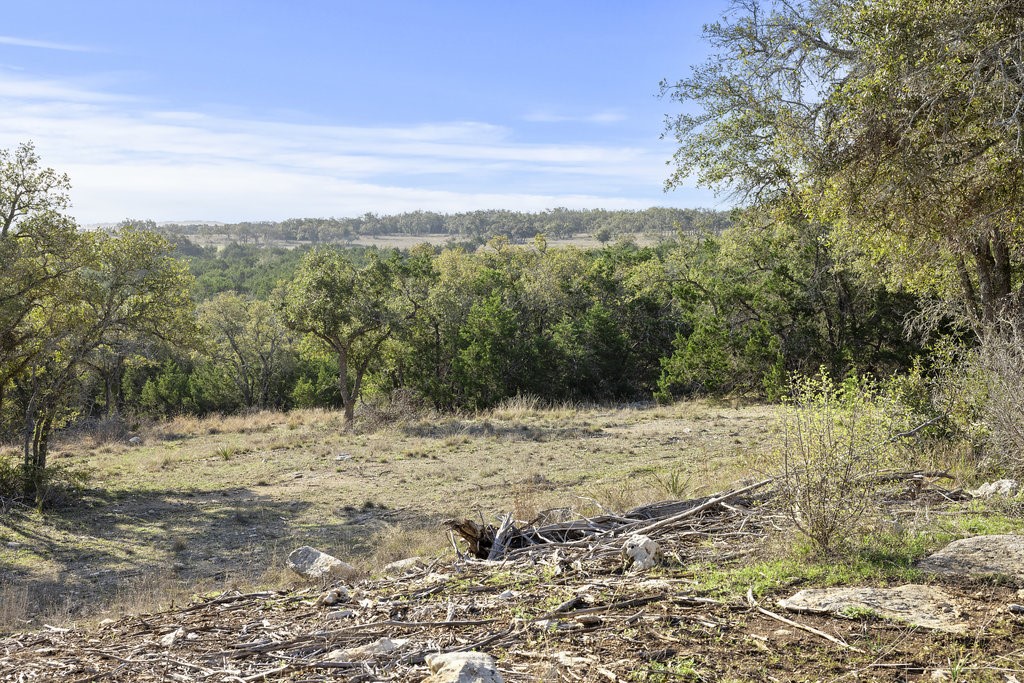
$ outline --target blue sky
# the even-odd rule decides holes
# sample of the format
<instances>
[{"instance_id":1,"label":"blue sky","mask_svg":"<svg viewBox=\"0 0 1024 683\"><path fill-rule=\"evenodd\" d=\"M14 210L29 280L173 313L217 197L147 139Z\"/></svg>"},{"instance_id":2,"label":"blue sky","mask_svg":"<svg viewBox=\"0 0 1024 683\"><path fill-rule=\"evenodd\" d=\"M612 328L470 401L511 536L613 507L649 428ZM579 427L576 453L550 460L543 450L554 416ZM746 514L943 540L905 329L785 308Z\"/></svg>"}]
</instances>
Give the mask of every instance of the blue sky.
<instances>
[{"instance_id":1,"label":"blue sky","mask_svg":"<svg viewBox=\"0 0 1024 683\"><path fill-rule=\"evenodd\" d=\"M0 34L0 148L33 139L45 163L71 175L73 213L83 224L132 218L235 221L310 216L348 216L422 209L448 212L492 208L534 211L552 207L617 208L723 206L709 191L689 188L662 193L673 143L659 139L665 114L676 112L674 103L656 98L660 79L681 77L704 56L700 27L722 13L726 2L571 0L350 2L346 0L118 2L37 0L7 6Z\"/></svg>"}]
</instances>

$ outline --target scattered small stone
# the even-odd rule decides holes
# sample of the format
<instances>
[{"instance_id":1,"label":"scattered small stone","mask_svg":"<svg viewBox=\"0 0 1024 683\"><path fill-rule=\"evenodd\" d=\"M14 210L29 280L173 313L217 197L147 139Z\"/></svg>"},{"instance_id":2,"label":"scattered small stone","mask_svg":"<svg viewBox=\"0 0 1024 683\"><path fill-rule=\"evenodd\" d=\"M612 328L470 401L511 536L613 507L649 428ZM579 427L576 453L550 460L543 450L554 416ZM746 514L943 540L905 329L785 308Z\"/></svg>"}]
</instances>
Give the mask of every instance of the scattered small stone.
<instances>
[{"instance_id":1,"label":"scattered small stone","mask_svg":"<svg viewBox=\"0 0 1024 683\"><path fill-rule=\"evenodd\" d=\"M370 660L378 655L389 654L398 649L408 641L407 639L397 639L381 638L378 640L368 644L356 647L337 650L330 652L327 658L336 661L363 661Z\"/></svg>"},{"instance_id":2,"label":"scattered small stone","mask_svg":"<svg viewBox=\"0 0 1024 683\"><path fill-rule=\"evenodd\" d=\"M515 591L511 590L505 590L496 597L502 600L510 600L515 598L519 594Z\"/></svg>"},{"instance_id":3,"label":"scattered small stone","mask_svg":"<svg viewBox=\"0 0 1024 683\"><path fill-rule=\"evenodd\" d=\"M658 544L650 538L644 535L634 534L627 539L622 550L622 555L627 567L631 571L642 571L652 568L657 564L658 552Z\"/></svg>"},{"instance_id":4,"label":"scattered small stone","mask_svg":"<svg viewBox=\"0 0 1024 683\"><path fill-rule=\"evenodd\" d=\"M779 637L783 637L792 635L793 631L789 629L783 628L779 628L772 632L772 635Z\"/></svg>"},{"instance_id":5,"label":"scattered small stone","mask_svg":"<svg viewBox=\"0 0 1024 683\"><path fill-rule=\"evenodd\" d=\"M178 629L161 637L159 640L160 645L164 647L170 647L181 638L186 636L186 629L183 627L179 627Z\"/></svg>"},{"instance_id":6,"label":"scattered small stone","mask_svg":"<svg viewBox=\"0 0 1024 683\"><path fill-rule=\"evenodd\" d=\"M344 461L351 460L353 456L349 453L343 453L336 455L334 459L336 461Z\"/></svg>"},{"instance_id":7,"label":"scattered small stone","mask_svg":"<svg viewBox=\"0 0 1024 683\"><path fill-rule=\"evenodd\" d=\"M355 567L332 556L309 546L302 546L291 553L286 560L288 568L305 578L314 580L325 578L334 578L351 579L357 575L358 571Z\"/></svg>"},{"instance_id":8,"label":"scattered small stone","mask_svg":"<svg viewBox=\"0 0 1024 683\"><path fill-rule=\"evenodd\" d=\"M101 628L105 628L114 624L118 622L111 618L104 618L97 624Z\"/></svg>"},{"instance_id":9,"label":"scattered small stone","mask_svg":"<svg viewBox=\"0 0 1024 683\"><path fill-rule=\"evenodd\" d=\"M1020 485L1018 481L1011 479L1002 479L984 484L975 489L968 492L974 497L979 498L1012 497L1017 495L1020 490Z\"/></svg>"},{"instance_id":10,"label":"scattered small stone","mask_svg":"<svg viewBox=\"0 0 1024 683\"><path fill-rule=\"evenodd\" d=\"M1019 615L1024 614L1024 605L1012 603L1007 606L1008 612Z\"/></svg>"},{"instance_id":11,"label":"scattered small stone","mask_svg":"<svg viewBox=\"0 0 1024 683\"><path fill-rule=\"evenodd\" d=\"M140 446L143 444L143 440L138 436L134 436L128 439L128 443L133 446Z\"/></svg>"},{"instance_id":12,"label":"scattered small stone","mask_svg":"<svg viewBox=\"0 0 1024 683\"><path fill-rule=\"evenodd\" d=\"M428 654L425 659L432 674L421 683L503 683L503 679L497 669L494 659L489 655L478 652L454 652L452 653Z\"/></svg>"},{"instance_id":13,"label":"scattered small stone","mask_svg":"<svg viewBox=\"0 0 1024 683\"><path fill-rule=\"evenodd\" d=\"M17 542L9 542L5 543L6 548L11 549L17 549L21 548L24 544Z\"/></svg>"}]
</instances>

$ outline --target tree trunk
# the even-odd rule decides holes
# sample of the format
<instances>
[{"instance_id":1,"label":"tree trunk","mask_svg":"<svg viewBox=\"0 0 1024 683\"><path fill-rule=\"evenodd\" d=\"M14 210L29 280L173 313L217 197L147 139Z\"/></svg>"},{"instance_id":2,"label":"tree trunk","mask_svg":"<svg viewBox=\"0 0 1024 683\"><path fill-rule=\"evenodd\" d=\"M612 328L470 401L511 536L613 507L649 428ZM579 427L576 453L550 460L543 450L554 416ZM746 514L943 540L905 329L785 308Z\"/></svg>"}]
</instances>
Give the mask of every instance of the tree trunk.
<instances>
[{"instance_id":1,"label":"tree trunk","mask_svg":"<svg viewBox=\"0 0 1024 683\"><path fill-rule=\"evenodd\" d=\"M336 349L339 369L338 376L338 384L344 411L344 418L346 427L350 427L354 422L355 397L349 385L348 372L348 347Z\"/></svg>"}]
</instances>

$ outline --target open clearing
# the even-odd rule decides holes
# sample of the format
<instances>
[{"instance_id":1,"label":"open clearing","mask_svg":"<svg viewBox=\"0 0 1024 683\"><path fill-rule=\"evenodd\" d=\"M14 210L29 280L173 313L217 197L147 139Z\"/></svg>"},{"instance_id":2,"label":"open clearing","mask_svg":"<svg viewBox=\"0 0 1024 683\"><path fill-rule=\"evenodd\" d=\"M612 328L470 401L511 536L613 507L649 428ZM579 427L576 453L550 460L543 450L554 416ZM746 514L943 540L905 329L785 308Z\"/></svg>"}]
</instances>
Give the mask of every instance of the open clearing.
<instances>
[{"instance_id":1,"label":"open clearing","mask_svg":"<svg viewBox=\"0 0 1024 683\"><path fill-rule=\"evenodd\" d=\"M81 438L58 444L51 462L91 470L91 481L83 501L39 515L23 508L6 510L0 520L0 630L157 608L186 600L195 592L288 582L283 560L293 548L306 544L323 549L368 571L410 554L451 553L441 520L452 517L487 518L510 511L527 521L542 509L569 506L579 513L626 509L649 501L706 494L748 473L766 446L772 407L695 403L666 407L540 409L525 400L485 414L464 417L427 415L376 428L344 432L341 415L317 410L204 419L180 418L140 430L141 445Z\"/></svg>"},{"instance_id":2,"label":"open clearing","mask_svg":"<svg viewBox=\"0 0 1024 683\"><path fill-rule=\"evenodd\" d=\"M493 654L506 681L986 681L1007 683L1024 679L1024 618L1009 608L1023 597L1008 579L944 579L914 569L912 560L963 536L1024 531L1019 502L982 505L945 499L909 500L903 522L917 534L886 532L835 561L803 556L791 532L761 534L783 520L772 512L746 521L743 510L733 508L735 528L713 538L660 537L664 562L639 576L626 573L621 558L579 550L502 563L456 560L440 523L447 518L496 519L508 511L527 521L543 510L569 506L576 515L620 511L655 501L696 497L727 489L742 477L757 474L771 443L774 408L700 402L670 406L540 408L523 400L476 416L408 415L390 422L371 412L356 432L345 432L339 413L303 411L205 419L182 418L140 429L137 444L81 438L62 442L53 462L91 469L91 484L82 501L41 515L21 507L0 510L0 680L82 681L423 680L425 653L475 648ZM964 633L942 633L883 619L867 610L837 615L789 614L795 624L780 623L778 600L805 588L828 586L890 586L922 582L938 585L961 607L970 626ZM325 584L303 584L283 568L287 552L307 543L355 564L369 579L350 587L352 595L333 607L317 600ZM398 578L377 574L387 562L425 554L429 566ZM344 648L371 647L384 636L399 647L387 657L349 654Z\"/></svg>"}]
</instances>

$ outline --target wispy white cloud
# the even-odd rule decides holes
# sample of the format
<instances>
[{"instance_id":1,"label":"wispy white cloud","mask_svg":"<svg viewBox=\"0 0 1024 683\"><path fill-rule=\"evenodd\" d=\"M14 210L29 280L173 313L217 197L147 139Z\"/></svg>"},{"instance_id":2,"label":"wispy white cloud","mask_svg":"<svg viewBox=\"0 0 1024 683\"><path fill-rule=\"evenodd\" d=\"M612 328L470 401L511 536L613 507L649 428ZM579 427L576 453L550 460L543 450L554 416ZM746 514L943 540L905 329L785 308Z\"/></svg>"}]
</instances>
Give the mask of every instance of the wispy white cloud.
<instances>
[{"instance_id":1,"label":"wispy white cloud","mask_svg":"<svg viewBox=\"0 0 1024 683\"><path fill-rule=\"evenodd\" d=\"M14 46L52 50L76 52L93 52L97 49L87 46L47 41L0 35L0 44Z\"/></svg>"},{"instance_id":2,"label":"wispy white cloud","mask_svg":"<svg viewBox=\"0 0 1024 683\"><path fill-rule=\"evenodd\" d=\"M271 219L305 215L358 215L367 211L388 212L422 209L453 212L487 207L538 210L555 206L577 207L642 208L657 202L637 197L638 192L657 197L664 171L663 154L648 148L620 145L530 143L519 140L514 129L482 122L463 121L397 126L313 125L160 109L143 100L110 93L78 83L31 79L0 72L0 148L32 138L46 163L72 176L74 213L83 224L132 217L165 220L196 218L216 220Z\"/></svg>"},{"instance_id":3,"label":"wispy white cloud","mask_svg":"<svg viewBox=\"0 0 1024 683\"><path fill-rule=\"evenodd\" d=\"M573 123L596 124L612 124L626 120L626 116L621 111L609 110L581 115L574 115L560 114L545 110L538 110L526 114L523 119L530 122L545 123Z\"/></svg>"}]
</instances>

